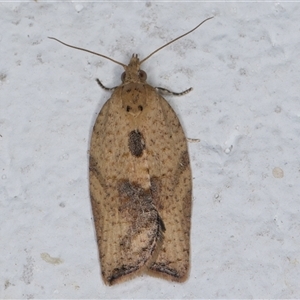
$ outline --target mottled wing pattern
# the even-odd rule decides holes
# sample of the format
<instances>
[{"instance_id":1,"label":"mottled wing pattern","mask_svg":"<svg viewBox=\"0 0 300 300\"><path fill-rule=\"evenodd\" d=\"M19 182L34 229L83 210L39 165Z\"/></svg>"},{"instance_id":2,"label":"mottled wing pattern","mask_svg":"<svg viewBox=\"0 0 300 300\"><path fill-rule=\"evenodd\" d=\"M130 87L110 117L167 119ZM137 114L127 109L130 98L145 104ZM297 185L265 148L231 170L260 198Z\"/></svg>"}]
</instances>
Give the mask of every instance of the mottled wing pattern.
<instances>
[{"instance_id":1,"label":"mottled wing pattern","mask_svg":"<svg viewBox=\"0 0 300 300\"><path fill-rule=\"evenodd\" d=\"M190 235L191 206L192 188L192 179L186 138L177 116L172 108L164 98L157 94L156 96L162 113L164 126L160 128L161 141L154 147L149 147L150 152L154 151L159 156L160 166L160 191L156 206L165 226L164 238L161 248L155 261L150 267L154 271L158 272L163 276L176 281L184 281L188 275L189 267ZM150 169L151 177L156 177L155 170ZM159 149L155 150L156 146Z\"/></svg>"},{"instance_id":2,"label":"mottled wing pattern","mask_svg":"<svg viewBox=\"0 0 300 300\"><path fill-rule=\"evenodd\" d=\"M132 83L118 87L103 107L95 123L91 140L90 157L90 187L93 211L100 256L102 274L106 284L112 284L120 278L144 268L148 268L165 276L178 281L184 280L188 272L189 260L189 243L191 200L191 176L186 139L176 115L169 105L150 85Z\"/></svg>"}]
</instances>

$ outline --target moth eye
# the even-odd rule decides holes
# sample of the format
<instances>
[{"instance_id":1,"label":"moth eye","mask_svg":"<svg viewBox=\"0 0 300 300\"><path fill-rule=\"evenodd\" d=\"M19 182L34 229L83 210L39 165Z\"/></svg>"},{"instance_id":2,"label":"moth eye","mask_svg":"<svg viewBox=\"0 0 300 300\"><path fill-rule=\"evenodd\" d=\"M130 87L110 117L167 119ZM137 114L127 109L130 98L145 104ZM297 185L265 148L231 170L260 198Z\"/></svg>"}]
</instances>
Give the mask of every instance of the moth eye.
<instances>
[{"instance_id":1,"label":"moth eye","mask_svg":"<svg viewBox=\"0 0 300 300\"><path fill-rule=\"evenodd\" d=\"M131 109L131 107L129 106L128 107L127 105L126 110L128 113Z\"/></svg>"},{"instance_id":2,"label":"moth eye","mask_svg":"<svg viewBox=\"0 0 300 300\"><path fill-rule=\"evenodd\" d=\"M139 70L139 77L142 81L146 81L147 77L147 75L145 71L141 70Z\"/></svg>"},{"instance_id":3,"label":"moth eye","mask_svg":"<svg viewBox=\"0 0 300 300\"><path fill-rule=\"evenodd\" d=\"M123 82L125 81L126 73L127 72L123 72L121 76L122 83Z\"/></svg>"},{"instance_id":4,"label":"moth eye","mask_svg":"<svg viewBox=\"0 0 300 300\"><path fill-rule=\"evenodd\" d=\"M143 106L139 105L138 107L140 111L143 111Z\"/></svg>"}]
</instances>

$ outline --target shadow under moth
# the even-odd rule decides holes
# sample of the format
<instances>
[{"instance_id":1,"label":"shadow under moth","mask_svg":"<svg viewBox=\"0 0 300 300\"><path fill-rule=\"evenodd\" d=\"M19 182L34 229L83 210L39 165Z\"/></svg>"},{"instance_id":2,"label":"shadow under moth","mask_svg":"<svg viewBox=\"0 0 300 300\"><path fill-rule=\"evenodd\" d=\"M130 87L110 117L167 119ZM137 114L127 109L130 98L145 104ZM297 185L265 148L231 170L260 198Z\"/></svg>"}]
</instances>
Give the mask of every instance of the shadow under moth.
<instances>
[{"instance_id":1,"label":"shadow under moth","mask_svg":"<svg viewBox=\"0 0 300 300\"><path fill-rule=\"evenodd\" d=\"M183 95L192 89L179 93L174 93L162 88L155 88L146 83L146 74L139 66L155 53L168 45L194 31L211 17L203 21L193 29L159 48L142 60L133 54L128 66L101 54L61 42L55 38L51 38L67 46L106 58L122 66L126 70L122 75L122 83L118 86L110 89L105 87L97 78L98 85L107 90L113 90L112 96L103 106L95 122L91 138L89 168L91 201L101 264L102 275L105 283L111 285L134 275L144 272L181 282L187 278L189 271L191 201L192 193L192 179L186 138L177 116L169 104L160 94Z\"/></svg>"}]
</instances>

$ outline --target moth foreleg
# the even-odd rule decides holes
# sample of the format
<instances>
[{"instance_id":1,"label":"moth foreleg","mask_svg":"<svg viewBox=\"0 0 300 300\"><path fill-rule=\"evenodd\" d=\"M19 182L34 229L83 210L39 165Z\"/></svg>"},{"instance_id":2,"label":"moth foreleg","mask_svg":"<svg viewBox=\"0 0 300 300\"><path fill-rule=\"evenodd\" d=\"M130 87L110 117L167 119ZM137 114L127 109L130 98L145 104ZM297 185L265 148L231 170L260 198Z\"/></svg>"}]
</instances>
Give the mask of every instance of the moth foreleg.
<instances>
[{"instance_id":1,"label":"moth foreleg","mask_svg":"<svg viewBox=\"0 0 300 300\"><path fill-rule=\"evenodd\" d=\"M193 89L191 88L190 88L182 92L177 93L161 87L157 87L155 88L157 92L163 95L172 95L179 96L184 95L188 93Z\"/></svg>"},{"instance_id":2,"label":"moth foreleg","mask_svg":"<svg viewBox=\"0 0 300 300\"><path fill-rule=\"evenodd\" d=\"M104 89L104 90L111 91L115 90L118 86L117 86L110 88L104 86L98 78L96 80L100 87Z\"/></svg>"}]
</instances>

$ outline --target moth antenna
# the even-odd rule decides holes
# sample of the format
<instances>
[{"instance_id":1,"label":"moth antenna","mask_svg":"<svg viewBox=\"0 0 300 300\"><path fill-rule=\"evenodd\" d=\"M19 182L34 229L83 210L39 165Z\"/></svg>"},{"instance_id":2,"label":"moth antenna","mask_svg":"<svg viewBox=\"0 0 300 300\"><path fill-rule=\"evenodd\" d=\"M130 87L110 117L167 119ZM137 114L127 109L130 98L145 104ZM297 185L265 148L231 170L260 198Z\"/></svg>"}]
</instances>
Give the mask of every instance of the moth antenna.
<instances>
[{"instance_id":1,"label":"moth antenna","mask_svg":"<svg viewBox=\"0 0 300 300\"><path fill-rule=\"evenodd\" d=\"M126 65L119 62L107 56L100 54L96 52L79 47L71 45L70 45L59 40L53 37L49 37L47 38L52 39L68 47L83 51L99 56L107 59L111 61L124 67L125 69Z\"/></svg>"},{"instance_id":2,"label":"moth antenna","mask_svg":"<svg viewBox=\"0 0 300 300\"><path fill-rule=\"evenodd\" d=\"M215 17L210 17L206 19L199 24L194 28L186 33L172 40L159 48L153 52L145 58L144 59L140 61L140 65L141 64L149 58L154 54L162 49L167 46L181 38L189 34L194 31L204 23L209 20Z\"/></svg>"}]
</instances>

